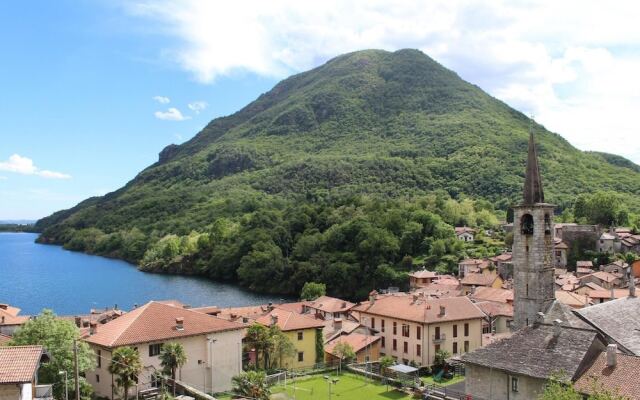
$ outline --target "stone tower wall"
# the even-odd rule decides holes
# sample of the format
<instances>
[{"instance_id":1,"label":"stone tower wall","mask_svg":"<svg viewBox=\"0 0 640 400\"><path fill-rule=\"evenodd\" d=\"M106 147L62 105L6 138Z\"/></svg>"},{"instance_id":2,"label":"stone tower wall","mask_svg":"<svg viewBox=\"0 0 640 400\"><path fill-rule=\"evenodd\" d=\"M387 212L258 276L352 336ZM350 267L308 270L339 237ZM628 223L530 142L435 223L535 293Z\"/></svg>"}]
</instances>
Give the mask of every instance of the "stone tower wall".
<instances>
[{"instance_id":1,"label":"stone tower wall","mask_svg":"<svg viewBox=\"0 0 640 400\"><path fill-rule=\"evenodd\" d=\"M513 252L514 284L514 323L516 329L532 324L537 321L539 311L545 313L555 299L553 250L554 246L553 235L553 205L539 203L534 205L516 207L514 211L514 232ZM533 234L528 235L522 233L522 219L525 214L530 214L533 218ZM545 215L548 215L549 221L548 226L545 226Z\"/></svg>"}]
</instances>

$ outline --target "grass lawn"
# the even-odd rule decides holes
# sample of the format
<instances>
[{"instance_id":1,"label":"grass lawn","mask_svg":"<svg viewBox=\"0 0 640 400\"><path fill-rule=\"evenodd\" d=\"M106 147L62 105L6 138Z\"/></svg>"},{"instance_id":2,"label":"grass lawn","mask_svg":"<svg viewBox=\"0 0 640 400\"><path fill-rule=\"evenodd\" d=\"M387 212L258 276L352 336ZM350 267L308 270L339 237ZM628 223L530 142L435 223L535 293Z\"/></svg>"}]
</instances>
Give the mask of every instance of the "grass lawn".
<instances>
[{"instance_id":1,"label":"grass lawn","mask_svg":"<svg viewBox=\"0 0 640 400\"><path fill-rule=\"evenodd\" d=\"M355 374L344 373L339 376L331 375L332 378L338 378L339 380L336 384L332 386L332 399L366 400L385 399L409 399L412 397L390 387L387 392L387 386L375 381L373 382ZM294 388L288 381L286 389L282 386L274 386L272 389L272 399L285 400L293 399L302 400L325 400L329 398L329 385L322 375L317 375L307 378L302 378L295 383L296 389L294 398Z\"/></svg>"},{"instance_id":2,"label":"grass lawn","mask_svg":"<svg viewBox=\"0 0 640 400\"><path fill-rule=\"evenodd\" d=\"M446 386L450 385L464 381L464 376L459 375L455 375L452 379L448 380L444 380L440 382L436 382L433 380L433 376L423 377L420 379L426 384L434 384L442 386Z\"/></svg>"}]
</instances>

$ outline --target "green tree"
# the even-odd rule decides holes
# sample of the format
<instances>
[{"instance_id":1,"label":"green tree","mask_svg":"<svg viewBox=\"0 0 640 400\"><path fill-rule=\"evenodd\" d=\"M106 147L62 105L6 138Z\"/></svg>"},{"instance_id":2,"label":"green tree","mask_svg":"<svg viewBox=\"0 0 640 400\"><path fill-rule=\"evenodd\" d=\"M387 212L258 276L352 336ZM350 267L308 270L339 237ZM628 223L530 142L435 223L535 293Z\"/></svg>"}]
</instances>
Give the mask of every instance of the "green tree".
<instances>
[{"instance_id":1,"label":"green tree","mask_svg":"<svg viewBox=\"0 0 640 400\"><path fill-rule=\"evenodd\" d=\"M278 326L274 325L269 328L269 350L270 368L283 368L285 359L292 357L296 355L296 348L287 335L282 332Z\"/></svg>"},{"instance_id":2,"label":"green tree","mask_svg":"<svg viewBox=\"0 0 640 400\"><path fill-rule=\"evenodd\" d=\"M232 378L233 390L238 395L253 399L268 400L270 395L270 390L267 384L266 375L263 371L246 371Z\"/></svg>"},{"instance_id":3,"label":"green tree","mask_svg":"<svg viewBox=\"0 0 640 400\"><path fill-rule=\"evenodd\" d=\"M44 347L50 356L50 361L43 364L39 370L39 382L54 384L54 396L62 399L64 388L64 378L58 371L66 371L68 377L73 377L73 345L75 340L77 344L78 354L78 369L82 373L95 368L96 363L94 353L85 342L79 341L80 335L78 328L70 321L58 319L51 310L44 310L36 318L29 321L15 333L9 345L40 345ZM82 399L90 399L93 389L82 376L79 383ZM70 396L74 392L70 391Z\"/></svg>"},{"instance_id":4,"label":"green tree","mask_svg":"<svg viewBox=\"0 0 640 400\"><path fill-rule=\"evenodd\" d=\"M340 374L343 362L347 361L348 362L356 357L356 355L353 348L350 344L345 342L340 341L334 346L333 353L339 359L338 374Z\"/></svg>"},{"instance_id":5,"label":"green tree","mask_svg":"<svg viewBox=\"0 0 640 400\"><path fill-rule=\"evenodd\" d=\"M128 400L129 392L130 387L137 382L138 376L142 370L142 365L138 351L138 350L128 346L118 348L113 351L110 365L108 367L108 371L112 374L117 376L116 381L117 385L123 389L124 395L124 400Z\"/></svg>"},{"instance_id":6,"label":"green tree","mask_svg":"<svg viewBox=\"0 0 640 400\"><path fill-rule=\"evenodd\" d=\"M440 368L444 367L446 361L451 355L447 350L441 349L437 351L436 352L434 358L434 366L440 367Z\"/></svg>"},{"instance_id":7,"label":"green tree","mask_svg":"<svg viewBox=\"0 0 640 400\"><path fill-rule=\"evenodd\" d=\"M394 365L395 361L391 356L385 355L379 359L380 371L383 376L387 376L388 374L388 368Z\"/></svg>"},{"instance_id":8,"label":"green tree","mask_svg":"<svg viewBox=\"0 0 640 400\"><path fill-rule=\"evenodd\" d=\"M575 389L570 381L561 373L554 373L548 380L543 393L539 398L539 400L581 400L585 399L590 400L624 400L628 398L617 393L608 390L598 383L597 379L593 379L591 385L588 396L584 396Z\"/></svg>"},{"instance_id":9,"label":"green tree","mask_svg":"<svg viewBox=\"0 0 640 400\"><path fill-rule=\"evenodd\" d=\"M320 297L326 295L326 284L322 283L312 282L306 282L303 287L300 296L301 299L310 301L315 300Z\"/></svg>"},{"instance_id":10,"label":"green tree","mask_svg":"<svg viewBox=\"0 0 640 400\"><path fill-rule=\"evenodd\" d=\"M264 370L268 368L268 354L270 347L270 336L268 328L258 323L254 323L248 327L244 342L247 350L249 351L253 350L256 354L256 363L258 366L262 362Z\"/></svg>"},{"instance_id":11,"label":"green tree","mask_svg":"<svg viewBox=\"0 0 640 400\"><path fill-rule=\"evenodd\" d=\"M175 387L176 371L180 368L188 361L183 347L180 343L170 342L163 345L159 356L163 369L163 373L170 375L172 380L173 393L175 396Z\"/></svg>"}]
</instances>

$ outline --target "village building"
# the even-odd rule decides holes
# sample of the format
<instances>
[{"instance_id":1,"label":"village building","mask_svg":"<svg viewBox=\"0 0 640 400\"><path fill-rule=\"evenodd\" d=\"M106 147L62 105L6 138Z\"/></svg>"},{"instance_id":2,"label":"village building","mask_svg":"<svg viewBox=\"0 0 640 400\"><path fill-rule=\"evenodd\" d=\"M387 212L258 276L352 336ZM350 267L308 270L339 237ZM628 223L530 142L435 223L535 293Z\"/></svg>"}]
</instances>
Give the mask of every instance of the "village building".
<instances>
[{"instance_id":1,"label":"village building","mask_svg":"<svg viewBox=\"0 0 640 400\"><path fill-rule=\"evenodd\" d=\"M162 369L159 356L164 344L171 342L179 343L183 346L187 359L186 364L178 371L177 380L207 392L227 391L231 389L231 378L242 371L242 341L245 325L229 321L192 310L152 301L125 314L103 325L92 324L90 335L84 339L95 353L97 361L96 370L86 372L86 379L93 386L96 396L113 399L117 397L120 390L115 384L116 378L108 371L113 351L120 347L129 346L137 349L144 369L138 377L138 387L131 388L131 394L135 395L136 390L147 389L158 384L154 375Z\"/></svg>"},{"instance_id":2,"label":"village building","mask_svg":"<svg viewBox=\"0 0 640 400\"><path fill-rule=\"evenodd\" d=\"M635 292L635 288L630 288L627 293L627 296L622 298L605 302L581 309L575 311L577 316L594 328L604 336L609 344L616 344L618 349L624 353L630 355L640 356L640 297L636 297Z\"/></svg>"},{"instance_id":3,"label":"village building","mask_svg":"<svg viewBox=\"0 0 640 400\"><path fill-rule=\"evenodd\" d=\"M560 268L567 268L567 255L569 248L567 244L557 237L554 246L554 255L555 267Z\"/></svg>"},{"instance_id":4,"label":"village building","mask_svg":"<svg viewBox=\"0 0 640 400\"><path fill-rule=\"evenodd\" d=\"M608 272L602 271L598 271L578 278L581 284L585 284L590 282L598 285L606 289L610 289L620 287L622 281L621 277Z\"/></svg>"},{"instance_id":5,"label":"village building","mask_svg":"<svg viewBox=\"0 0 640 400\"><path fill-rule=\"evenodd\" d=\"M513 290L499 288L487 287L477 287L473 293L469 294L470 299L477 302L480 301L487 301L503 303L512 304L514 299L513 294Z\"/></svg>"},{"instance_id":6,"label":"village building","mask_svg":"<svg viewBox=\"0 0 640 400\"><path fill-rule=\"evenodd\" d=\"M380 357L380 344L381 336L366 335L359 333L352 333L348 335L342 335L337 337L325 344L324 350L325 352L325 362L331 364L338 362L340 358L338 354L335 351L335 346L339 343L345 343L352 347L355 354L355 359L352 361L359 363L364 363L378 360Z\"/></svg>"},{"instance_id":7,"label":"village building","mask_svg":"<svg viewBox=\"0 0 640 400\"><path fill-rule=\"evenodd\" d=\"M574 309L582 308L591 305L591 298L587 295L583 295L569 291L561 290L555 290L555 296L557 301Z\"/></svg>"},{"instance_id":8,"label":"village building","mask_svg":"<svg viewBox=\"0 0 640 400\"><path fill-rule=\"evenodd\" d=\"M610 344L605 352L600 353L600 354L593 363L574 384L576 390L586 395L592 395L595 388L603 389L610 393L613 393L626 399L635 400L640 400L640 381L638 378L638 371L640 371L640 357L627 355L618 353L616 345Z\"/></svg>"},{"instance_id":9,"label":"village building","mask_svg":"<svg viewBox=\"0 0 640 400\"><path fill-rule=\"evenodd\" d=\"M308 313L317 318L325 320L330 320L334 318L340 318L344 319L348 318L350 309L356 304L341 299L328 296L321 296L315 300L302 303L302 313Z\"/></svg>"},{"instance_id":10,"label":"village building","mask_svg":"<svg viewBox=\"0 0 640 400\"><path fill-rule=\"evenodd\" d=\"M543 393L547 379L553 374L564 373L568 381L575 381L588 367L591 361L599 355L605 348L604 342L598 333L590 329L584 329L567 326L559 322L553 324L538 324L534 326L528 326L516 332L509 338L497 341L462 357L465 364L465 380L466 392L475 397L486 399L523 400L536 399Z\"/></svg>"},{"instance_id":11,"label":"village building","mask_svg":"<svg viewBox=\"0 0 640 400\"><path fill-rule=\"evenodd\" d=\"M489 260L468 258L461 260L458 264L458 277L462 278L471 273L480 273L485 270L490 266Z\"/></svg>"},{"instance_id":12,"label":"village building","mask_svg":"<svg viewBox=\"0 0 640 400\"><path fill-rule=\"evenodd\" d=\"M501 334L510 333L513 322L513 305L509 303L489 301L482 301L474 303L485 315L485 320L483 323L483 334ZM483 340L483 346L485 344Z\"/></svg>"},{"instance_id":13,"label":"village building","mask_svg":"<svg viewBox=\"0 0 640 400\"><path fill-rule=\"evenodd\" d=\"M606 302L611 300L620 299L627 297L629 292L628 288L620 289L622 288L609 289L605 289L603 288L599 290L591 290L587 294L591 300L592 304L598 304Z\"/></svg>"},{"instance_id":14,"label":"village building","mask_svg":"<svg viewBox=\"0 0 640 400\"><path fill-rule=\"evenodd\" d=\"M438 350L446 350L452 354L457 355L472 351L482 346L482 326L485 314L466 297L454 297L439 299L431 299L418 293L410 294L403 293L382 295L373 292L369 300L353 308L361 323L376 331L381 338L380 347L380 354L390 356L404 364L413 362L419 365L428 366L433 365L435 354Z\"/></svg>"},{"instance_id":15,"label":"village building","mask_svg":"<svg viewBox=\"0 0 640 400\"><path fill-rule=\"evenodd\" d=\"M462 286L462 290L463 296L474 292L478 287L482 287L501 288L504 282L500 276L494 271L493 272L481 273L470 273L464 276L464 277L460 282Z\"/></svg>"},{"instance_id":16,"label":"village building","mask_svg":"<svg viewBox=\"0 0 640 400\"><path fill-rule=\"evenodd\" d=\"M324 359L324 354L317 354L317 348L316 344L318 337L322 340L324 324L322 320L317 319L291 311L275 307L266 314L256 319L255 322L265 326L277 326L289 339L294 346L296 354L283 360L281 367L289 369L303 368L307 368Z\"/></svg>"},{"instance_id":17,"label":"village building","mask_svg":"<svg viewBox=\"0 0 640 400\"><path fill-rule=\"evenodd\" d=\"M615 233L607 232L603 232L600 236L597 243L597 251L603 253L611 253L611 254L620 252L621 246L620 241L618 237Z\"/></svg>"},{"instance_id":18,"label":"village building","mask_svg":"<svg viewBox=\"0 0 640 400\"><path fill-rule=\"evenodd\" d=\"M13 346L9 347L0 347L0 400L53 400L52 385L38 385L38 371L41 363L48 362L49 357L45 352L42 346Z\"/></svg>"},{"instance_id":19,"label":"village building","mask_svg":"<svg viewBox=\"0 0 640 400\"><path fill-rule=\"evenodd\" d=\"M439 283L432 283L427 286L414 289L412 292L413 293L421 294L427 297L438 298L456 297L462 295L462 291L460 285L451 285Z\"/></svg>"},{"instance_id":20,"label":"village building","mask_svg":"<svg viewBox=\"0 0 640 400\"><path fill-rule=\"evenodd\" d=\"M630 272L631 268L629 264L621 260L617 260L613 262L605 265L600 266L600 271L602 271L613 274L621 278L628 276Z\"/></svg>"},{"instance_id":21,"label":"village building","mask_svg":"<svg viewBox=\"0 0 640 400\"><path fill-rule=\"evenodd\" d=\"M474 236L476 232L474 229L464 226L465 227L455 227L455 234L458 240L460 240L466 242L473 242L475 236Z\"/></svg>"},{"instance_id":22,"label":"village building","mask_svg":"<svg viewBox=\"0 0 640 400\"><path fill-rule=\"evenodd\" d=\"M18 329L31 318L28 316L19 315L21 310L19 308L11 306L8 304L0 303L0 334L4 334L10 336Z\"/></svg>"},{"instance_id":23,"label":"village building","mask_svg":"<svg viewBox=\"0 0 640 400\"><path fill-rule=\"evenodd\" d=\"M424 269L422 270L409 273L409 285L411 289L420 287L424 287L433 283L433 281L437 278L437 274L435 272Z\"/></svg>"}]
</instances>

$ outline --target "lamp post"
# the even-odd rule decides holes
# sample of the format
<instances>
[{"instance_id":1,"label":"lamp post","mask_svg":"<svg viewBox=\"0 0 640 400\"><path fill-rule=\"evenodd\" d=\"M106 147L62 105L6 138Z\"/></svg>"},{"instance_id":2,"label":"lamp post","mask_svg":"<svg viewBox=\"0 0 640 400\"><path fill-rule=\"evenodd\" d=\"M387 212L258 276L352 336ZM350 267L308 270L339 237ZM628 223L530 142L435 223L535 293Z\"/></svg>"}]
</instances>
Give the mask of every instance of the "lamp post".
<instances>
[{"instance_id":1,"label":"lamp post","mask_svg":"<svg viewBox=\"0 0 640 400\"><path fill-rule=\"evenodd\" d=\"M65 370L61 370L63 371L59 371L59 375L64 375L64 379L65 395L65 400L68 400L68 390L67 371Z\"/></svg>"}]
</instances>

